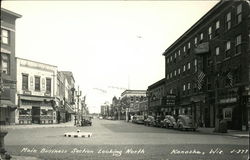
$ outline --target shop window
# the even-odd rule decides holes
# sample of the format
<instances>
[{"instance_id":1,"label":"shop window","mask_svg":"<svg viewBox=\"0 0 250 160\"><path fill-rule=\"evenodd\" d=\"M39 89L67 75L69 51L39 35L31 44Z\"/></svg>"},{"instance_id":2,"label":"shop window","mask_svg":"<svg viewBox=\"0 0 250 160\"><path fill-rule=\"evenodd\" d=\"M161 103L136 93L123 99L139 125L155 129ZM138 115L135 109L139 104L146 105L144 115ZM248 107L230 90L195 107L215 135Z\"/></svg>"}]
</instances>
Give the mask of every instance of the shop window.
<instances>
[{"instance_id":1,"label":"shop window","mask_svg":"<svg viewBox=\"0 0 250 160\"><path fill-rule=\"evenodd\" d=\"M2 53L1 52L0 59L1 57L0 64L0 68L2 73L5 74L9 75L10 73L10 56L8 54Z\"/></svg>"},{"instance_id":2,"label":"shop window","mask_svg":"<svg viewBox=\"0 0 250 160\"><path fill-rule=\"evenodd\" d=\"M25 109L21 108L23 109L19 109L19 115L31 115L31 110L29 109Z\"/></svg>"},{"instance_id":3,"label":"shop window","mask_svg":"<svg viewBox=\"0 0 250 160\"><path fill-rule=\"evenodd\" d=\"M10 33L11 32L5 29L1 29L1 43L3 44L7 44L7 46L10 42L9 35Z\"/></svg>"}]
</instances>

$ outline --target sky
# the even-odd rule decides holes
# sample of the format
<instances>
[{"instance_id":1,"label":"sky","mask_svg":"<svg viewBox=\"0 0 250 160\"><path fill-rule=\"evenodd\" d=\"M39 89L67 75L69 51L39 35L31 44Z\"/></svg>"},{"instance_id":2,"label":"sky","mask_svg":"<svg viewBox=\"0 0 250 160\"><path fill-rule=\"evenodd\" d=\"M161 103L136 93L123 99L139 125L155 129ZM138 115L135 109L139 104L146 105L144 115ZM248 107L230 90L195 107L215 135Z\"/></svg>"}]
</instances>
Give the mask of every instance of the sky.
<instances>
[{"instance_id":1,"label":"sky","mask_svg":"<svg viewBox=\"0 0 250 160\"><path fill-rule=\"evenodd\" d=\"M3 1L1 7L22 15L22 17L16 21L16 57L32 60L57 66L59 71L72 71L76 82L82 92L86 97L86 102L90 112L100 112L100 106L107 101L111 103L114 96L120 97L121 93L126 89L146 90L148 86L164 78L165 76L165 59L162 53L219 1L207 1Z\"/></svg>"}]
</instances>

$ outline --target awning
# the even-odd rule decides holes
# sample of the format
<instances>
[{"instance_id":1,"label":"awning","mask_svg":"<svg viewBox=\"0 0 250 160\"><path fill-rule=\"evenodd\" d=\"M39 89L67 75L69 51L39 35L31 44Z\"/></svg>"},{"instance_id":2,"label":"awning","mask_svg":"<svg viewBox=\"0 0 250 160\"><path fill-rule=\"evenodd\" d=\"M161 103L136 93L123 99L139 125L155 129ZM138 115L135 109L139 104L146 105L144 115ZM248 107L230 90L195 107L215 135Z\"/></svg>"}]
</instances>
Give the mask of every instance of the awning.
<instances>
[{"instance_id":1,"label":"awning","mask_svg":"<svg viewBox=\"0 0 250 160\"><path fill-rule=\"evenodd\" d=\"M54 99L52 98L38 97L29 96L20 96L20 99L23 100L37 101L50 101Z\"/></svg>"},{"instance_id":2,"label":"awning","mask_svg":"<svg viewBox=\"0 0 250 160\"><path fill-rule=\"evenodd\" d=\"M197 96L194 96L190 98L191 103L192 102L196 102L205 101L205 95L201 95Z\"/></svg>"},{"instance_id":3,"label":"awning","mask_svg":"<svg viewBox=\"0 0 250 160\"><path fill-rule=\"evenodd\" d=\"M9 107L12 108L17 108L17 105L16 105L12 102L9 100L0 100L0 108L5 108Z\"/></svg>"},{"instance_id":4,"label":"awning","mask_svg":"<svg viewBox=\"0 0 250 160\"><path fill-rule=\"evenodd\" d=\"M191 103L192 102L188 99L186 99L182 101L180 105L190 105Z\"/></svg>"},{"instance_id":5,"label":"awning","mask_svg":"<svg viewBox=\"0 0 250 160\"><path fill-rule=\"evenodd\" d=\"M69 113L75 113L73 109L67 104L65 104L65 110Z\"/></svg>"}]
</instances>

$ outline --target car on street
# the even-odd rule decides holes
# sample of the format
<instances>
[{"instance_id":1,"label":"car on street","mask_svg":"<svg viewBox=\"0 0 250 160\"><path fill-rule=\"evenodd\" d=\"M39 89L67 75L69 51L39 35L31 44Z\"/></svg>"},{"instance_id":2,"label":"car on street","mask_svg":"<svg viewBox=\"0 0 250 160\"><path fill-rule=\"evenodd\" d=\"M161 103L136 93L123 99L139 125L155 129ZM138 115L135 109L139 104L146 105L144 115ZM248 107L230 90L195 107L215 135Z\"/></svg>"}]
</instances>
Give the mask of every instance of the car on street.
<instances>
[{"instance_id":1,"label":"car on street","mask_svg":"<svg viewBox=\"0 0 250 160\"><path fill-rule=\"evenodd\" d=\"M91 122L92 117L90 116L83 116L81 117L80 126L92 126L92 120Z\"/></svg>"},{"instance_id":2,"label":"car on street","mask_svg":"<svg viewBox=\"0 0 250 160\"><path fill-rule=\"evenodd\" d=\"M148 116L144 121L144 125L149 126L155 126L156 122L155 118L152 116Z\"/></svg>"},{"instance_id":3,"label":"car on street","mask_svg":"<svg viewBox=\"0 0 250 160\"><path fill-rule=\"evenodd\" d=\"M177 121L177 125L176 123L178 129L183 130L189 130L189 129L194 131L196 130L198 126L197 125L193 120L191 116L185 115L178 115Z\"/></svg>"},{"instance_id":4,"label":"car on street","mask_svg":"<svg viewBox=\"0 0 250 160\"><path fill-rule=\"evenodd\" d=\"M171 115L166 115L164 120L161 121L162 126L160 127L169 128L176 128L177 126L176 119Z\"/></svg>"},{"instance_id":5,"label":"car on street","mask_svg":"<svg viewBox=\"0 0 250 160\"><path fill-rule=\"evenodd\" d=\"M132 123L143 124L144 124L144 116L142 115L135 115L134 117L133 115Z\"/></svg>"}]
</instances>

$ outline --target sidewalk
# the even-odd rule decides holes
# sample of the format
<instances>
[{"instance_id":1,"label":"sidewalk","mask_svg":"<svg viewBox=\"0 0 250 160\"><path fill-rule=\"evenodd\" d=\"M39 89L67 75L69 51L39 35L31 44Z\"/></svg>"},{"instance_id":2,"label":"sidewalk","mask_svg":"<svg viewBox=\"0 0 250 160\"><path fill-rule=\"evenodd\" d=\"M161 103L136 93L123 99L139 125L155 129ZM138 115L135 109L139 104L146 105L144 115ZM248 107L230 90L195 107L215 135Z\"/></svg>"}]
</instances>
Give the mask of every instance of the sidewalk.
<instances>
[{"instance_id":1,"label":"sidewalk","mask_svg":"<svg viewBox=\"0 0 250 160\"><path fill-rule=\"evenodd\" d=\"M5 125L0 127L4 129L6 130L15 129L31 128L56 128L60 127L58 128L63 127L74 127L74 122L72 121L69 122L56 124L37 124L21 125Z\"/></svg>"},{"instance_id":2,"label":"sidewalk","mask_svg":"<svg viewBox=\"0 0 250 160\"><path fill-rule=\"evenodd\" d=\"M214 128L199 128L198 127L197 132L205 134L209 134L220 135L231 136L241 138L249 138L249 131L245 131L233 130L228 130L227 133L222 133L214 132Z\"/></svg>"}]
</instances>

